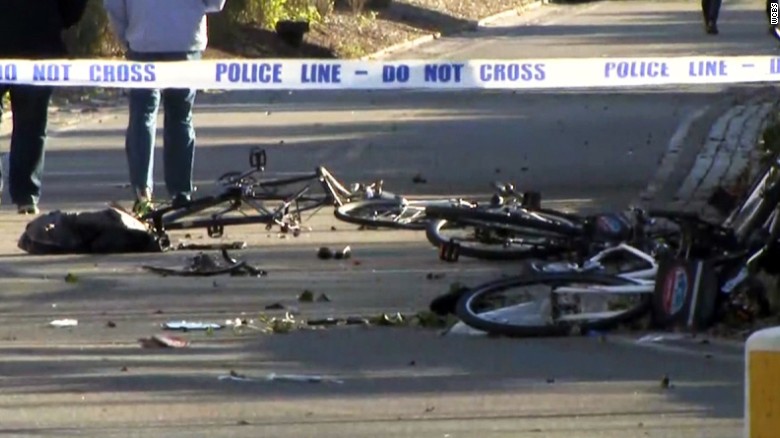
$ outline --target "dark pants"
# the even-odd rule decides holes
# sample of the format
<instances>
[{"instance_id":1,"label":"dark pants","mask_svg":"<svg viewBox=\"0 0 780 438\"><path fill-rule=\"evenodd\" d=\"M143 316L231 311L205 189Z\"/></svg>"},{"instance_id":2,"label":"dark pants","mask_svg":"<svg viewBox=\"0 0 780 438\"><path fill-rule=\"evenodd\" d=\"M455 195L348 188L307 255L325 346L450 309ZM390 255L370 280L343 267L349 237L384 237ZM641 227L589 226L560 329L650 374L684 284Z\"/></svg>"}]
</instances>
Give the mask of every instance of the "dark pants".
<instances>
[{"instance_id":1,"label":"dark pants","mask_svg":"<svg viewBox=\"0 0 780 438\"><path fill-rule=\"evenodd\" d=\"M11 142L9 160L9 167L6 171L9 175L9 191L13 203L19 205L37 204L41 194L41 184L44 165L45 145L47 137L48 107L54 88L43 86L15 85L0 84L0 95L9 90L13 114Z\"/></svg>"},{"instance_id":2,"label":"dark pants","mask_svg":"<svg viewBox=\"0 0 780 438\"><path fill-rule=\"evenodd\" d=\"M129 121L126 136L126 149L131 185L137 192L153 188L154 149L156 140L157 120L161 97L164 111L163 162L166 187L171 197L182 196L189 197L193 189L192 182L195 148L195 133L192 118L196 89L129 89ZM130 60L142 62L155 61L178 61L200 59L200 53L143 53L131 52L126 56Z\"/></svg>"},{"instance_id":3,"label":"dark pants","mask_svg":"<svg viewBox=\"0 0 780 438\"><path fill-rule=\"evenodd\" d=\"M721 6L722 0L702 0L702 11L704 18L705 22L711 22L716 23L718 19Z\"/></svg>"}]
</instances>

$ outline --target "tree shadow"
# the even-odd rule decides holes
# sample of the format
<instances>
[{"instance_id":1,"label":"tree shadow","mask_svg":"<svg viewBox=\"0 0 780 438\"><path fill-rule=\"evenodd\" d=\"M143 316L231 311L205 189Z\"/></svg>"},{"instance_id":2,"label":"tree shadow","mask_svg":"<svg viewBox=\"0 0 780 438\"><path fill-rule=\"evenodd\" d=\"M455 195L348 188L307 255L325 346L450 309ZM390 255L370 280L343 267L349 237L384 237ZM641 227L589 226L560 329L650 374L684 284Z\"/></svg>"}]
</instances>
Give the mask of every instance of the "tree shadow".
<instances>
[{"instance_id":1,"label":"tree shadow","mask_svg":"<svg viewBox=\"0 0 780 438\"><path fill-rule=\"evenodd\" d=\"M295 47L282 41L275 32L261 28L256 25L236 25L229 36L216 36L211 43L211 47L225 53L242 57L259 58L318 58L331 59L336 57L335 52L331 49L308 42L304 40L299 47Z\"/></svg>"},{"instance_id":2,"label":"tree shadow","mask_svg":"<svg viewBox=\"0 0 780 438\"><path fill-rule=\"evenodd\" d=\"M462 31L468 29L476 29L476 25L475 21L460 18L441 12L434 10L407 3L393 2L390 7L383 9L378 13L378 17L382 19L410 26L432 32L447 34Z\"/></svg>"}]
</instances>

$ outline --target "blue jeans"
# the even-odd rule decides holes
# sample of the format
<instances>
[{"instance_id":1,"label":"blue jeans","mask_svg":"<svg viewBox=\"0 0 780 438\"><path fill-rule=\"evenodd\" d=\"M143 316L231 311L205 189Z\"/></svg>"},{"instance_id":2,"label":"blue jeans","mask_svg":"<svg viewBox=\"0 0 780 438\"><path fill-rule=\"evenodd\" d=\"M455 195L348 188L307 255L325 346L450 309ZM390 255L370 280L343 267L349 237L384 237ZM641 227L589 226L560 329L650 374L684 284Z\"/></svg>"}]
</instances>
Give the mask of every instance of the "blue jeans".
<instances>
[{"instance_id":1,"label":"blue jeans","mask_svg":"<svg viewBox=\"0 0 780 438\"><path fill-rule=\"evenodd\" d=\"M710 22L716 23L718 21L720 8L721 8L722 0L702 0L702 10L705 21Z\"/></svg>"},{"instance_id":2,"label":"blue jeans","mask_svg":"<svg viewBox=\"0 0 780 438\"><path fill-rule=\"evenodd\" d=\"M53 91L52 87L42 86L0 84L0 96L8 89L13 111L12 130L9 160L9 169L4 170L9 173L9 191L13 203L20 206L25 205L37 205L41 195L41 190L48 122L48 108Z\"/></svg>"},{"instance_id":3,"label":"blue jeans","mask_svg":"<svg viewBox=\"0 0 780 438\"><path fill-rule=\"evenodd\" d=\"M196 93L195 89L154 89L129 89L129 118L125 146L128 162L131 186L137 191L153 188L154 149L156 140L157 118L161 97L163 103L164 117L163 152L165 183L170 197L190 197L193 189L192 182L196 139L192 116ZM179 61L200 59L201 53L146 53L128 52L127 60L143 62L156 61Z\"/></svg>"}]
</instances>

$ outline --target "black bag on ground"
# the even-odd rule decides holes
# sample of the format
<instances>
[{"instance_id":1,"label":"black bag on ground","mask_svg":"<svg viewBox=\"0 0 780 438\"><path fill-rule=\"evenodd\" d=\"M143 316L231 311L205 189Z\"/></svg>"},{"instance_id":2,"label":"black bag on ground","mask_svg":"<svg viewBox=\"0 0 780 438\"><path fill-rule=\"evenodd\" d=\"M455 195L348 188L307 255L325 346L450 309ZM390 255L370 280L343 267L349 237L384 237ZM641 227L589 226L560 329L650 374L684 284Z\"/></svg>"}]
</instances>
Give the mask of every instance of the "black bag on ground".
<instances>
[{"instance_id":1,"label":"black bag on ground","mask_svg":"<svg viewBox=\"0 0 780 438\"><path fill-rule=\"evenodd\" d=\"M46 254L122 253L141 252L160 252L162 249L154 235L149 232L144 224L132 216L115 208L109 208L93 212L68 213L58 210L39 217L28 223L18 242L18 247L28 253L37 255Z\"/></svg>"}]
</instances>

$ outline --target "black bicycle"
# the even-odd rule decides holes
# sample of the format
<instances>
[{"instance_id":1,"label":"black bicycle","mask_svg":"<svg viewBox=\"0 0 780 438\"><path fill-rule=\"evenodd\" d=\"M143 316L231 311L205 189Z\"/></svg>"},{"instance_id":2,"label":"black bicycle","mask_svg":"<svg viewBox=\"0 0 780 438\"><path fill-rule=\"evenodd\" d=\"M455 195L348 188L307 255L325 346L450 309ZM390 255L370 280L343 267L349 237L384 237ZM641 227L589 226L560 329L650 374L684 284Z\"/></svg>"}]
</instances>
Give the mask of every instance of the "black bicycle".
<instances>
[{"instance_id":1,"label":"black bicycle","mask_svg":"<svg viewBox=\"0 0 780 438\"><path fill-rule=\"evenodd\" d=\"M384 191L382 179L369 184L355 183L348 188L323 166L318 166L315 171L287 178L263 178L262 174L267 166L267 155L263 148L252 148L249 158L250 168L242 172L228 172L220 176L216 182L221 191L215 195L201 197L180 205L163 204L139 218L149 224L155 234L164 235L166 231L205 228L210 237L217 238L223 235L225 227L234 225L265 224L267 231L277 225L282 232L299 235L305 215L313 215L323 208L333 207L335 215L339 220L353 224L377 228L420 229L425 225L420 219L408 214L410 203L404 197Z\"/></svg>"},{"instance_id":2,"label":"black bicycle","mask_svg":"<svg viewBox=\"0 0 780 438\"><path fill-rule=\"evenodd\" d=\"M541 197L535 193L535 202L511 202L507 205L502 205L503 199L493 208L482 208L467 206L428 207L425 214L431 219L426 229L426 238L443 253L453 252L464 256L490 260L515 260L533 257L549 257L573 253L585 256L599 249L593 244L604 245L632 240L647 222L646 214L640 209L631 208L623 212L584 216L576 215L541 207ZM509 199L517 199L519 195L509 190Z\"/></svg>"}]
</instances>

